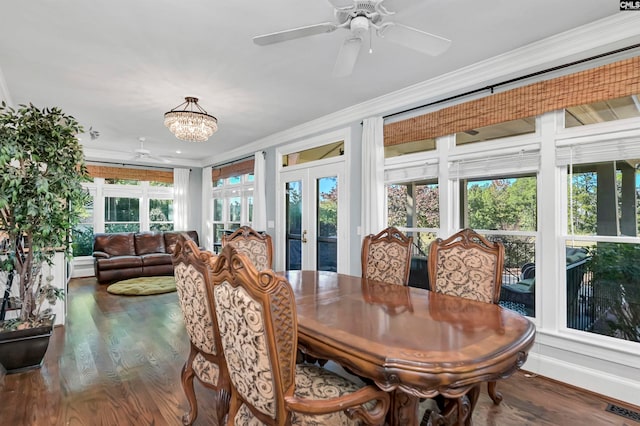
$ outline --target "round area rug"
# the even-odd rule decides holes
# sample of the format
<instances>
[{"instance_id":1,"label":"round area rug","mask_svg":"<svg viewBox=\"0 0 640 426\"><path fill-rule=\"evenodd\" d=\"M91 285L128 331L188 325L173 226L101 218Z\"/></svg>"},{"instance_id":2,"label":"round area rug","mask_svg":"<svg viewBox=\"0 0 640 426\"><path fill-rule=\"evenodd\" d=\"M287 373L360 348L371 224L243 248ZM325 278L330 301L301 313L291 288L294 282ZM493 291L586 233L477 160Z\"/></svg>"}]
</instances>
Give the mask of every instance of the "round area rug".
<instances>
[{"instance_id":1,"label":"round area rug","mask_svg":"<svg viewBox=\"0 0 640 426\"><path fill-rule=\"evenodd\" d=\"M152 277L141 277L124 280L112 284L107 288L107 292L120 295L133 295L138 296L158 294L171 292L176 290L175 280L173 276L156 276Z\"/></svg>"}]
</instances>

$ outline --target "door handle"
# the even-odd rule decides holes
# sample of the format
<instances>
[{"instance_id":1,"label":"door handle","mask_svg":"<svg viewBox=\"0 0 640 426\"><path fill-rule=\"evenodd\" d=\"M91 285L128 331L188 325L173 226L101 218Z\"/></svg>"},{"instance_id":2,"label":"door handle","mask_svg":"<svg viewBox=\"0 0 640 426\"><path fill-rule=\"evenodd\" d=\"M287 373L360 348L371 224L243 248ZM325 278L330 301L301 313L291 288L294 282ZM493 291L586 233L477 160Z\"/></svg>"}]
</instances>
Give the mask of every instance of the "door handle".
<instances>
[{"instance_id":1,"label":"door handle","mask_svg":"<svg viewBox=\"0 0 640 426\"><path fill-rule=\"evenodd\" d=\"M307 232L305 229L302 234L302 238L301 239L302 243L307 243L307 239L306 236Z\"/></svg>"}]
</instances>

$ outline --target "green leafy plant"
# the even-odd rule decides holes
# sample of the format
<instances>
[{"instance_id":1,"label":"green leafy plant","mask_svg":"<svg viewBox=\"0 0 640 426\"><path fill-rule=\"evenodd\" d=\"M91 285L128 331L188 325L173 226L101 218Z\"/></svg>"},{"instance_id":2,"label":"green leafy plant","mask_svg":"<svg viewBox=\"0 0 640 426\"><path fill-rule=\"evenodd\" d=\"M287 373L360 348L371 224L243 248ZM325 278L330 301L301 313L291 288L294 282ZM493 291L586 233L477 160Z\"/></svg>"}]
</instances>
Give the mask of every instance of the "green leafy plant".
<instances>
[{"instance_id":1,"label":"green leafy plant","mask_svg":"<svg viewBox=\"0 0 640 426\"><path fill-rule=\"evenodd\" d=\"M51 277L43 277L42 264L52 265L55 251L63 250L69 255L69 241L71 230L82 217L87 194L80 184L87 178L82 148L76 137L83 130L74 117L65 114L58 108L39 109L32 105L21 105L16 109L9 107L3 102L0 107L0 231L4 237L4 251L0 279L4 278L5 287L12 281L19 286L18 302L20 309L19 320L10 322L14 328L16 323L36 324L50 313L48 309L42 309L43 301L55 302L63 294L52 285Z\"/></svg>"},{"instance_id":2,"label":"green leafy plant","mask_svg":"<svg viewBox=\"0 0 640 426\"><path fill-rule=\"evenodd\" d=\"M609 302L597 310L607 309L609 314L606 322L609 328L610 335L631 341L640 342L640 245L636 244L600 242L592 253L592 261L590 266L593 276L594 295L602 302Z\"/></svg>"}]
</instances>

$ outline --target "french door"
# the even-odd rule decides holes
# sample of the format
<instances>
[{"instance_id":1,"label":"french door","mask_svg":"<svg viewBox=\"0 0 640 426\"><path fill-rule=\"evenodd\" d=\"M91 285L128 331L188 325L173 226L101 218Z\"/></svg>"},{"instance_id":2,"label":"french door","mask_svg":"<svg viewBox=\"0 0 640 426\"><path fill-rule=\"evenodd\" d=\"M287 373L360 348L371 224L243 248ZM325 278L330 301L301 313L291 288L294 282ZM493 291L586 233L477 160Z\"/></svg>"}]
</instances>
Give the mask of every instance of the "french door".
<instances>
[{"instance_id":1,"label":"french door","mask_svg":"<svg viewBox=\"0 0 640 426\"><path fill-rule=\"evenodd\" d=\"M345 214L341 209L346 203L342 201L344 197L344 161L281 172L282 197L280 201L283 208L284 217L282 231L285 251L284 256L284 270L307 270L340 271L344 268L340 255L343 249L346 223Z\"/></svg>"}]
</instances>

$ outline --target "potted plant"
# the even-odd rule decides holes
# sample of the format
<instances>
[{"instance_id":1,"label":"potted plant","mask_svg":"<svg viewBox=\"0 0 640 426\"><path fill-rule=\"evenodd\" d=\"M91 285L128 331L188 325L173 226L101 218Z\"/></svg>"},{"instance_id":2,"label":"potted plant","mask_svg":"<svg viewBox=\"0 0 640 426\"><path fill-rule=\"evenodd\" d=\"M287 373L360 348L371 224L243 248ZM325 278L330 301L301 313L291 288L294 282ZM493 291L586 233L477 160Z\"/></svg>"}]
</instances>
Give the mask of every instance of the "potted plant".
<instances>
[{"instance_id":1,"label":"potted plant","mask_svg":"<svg viewBox=\"0 0 640 426\"><path fill-rule=\"evenodd\" d=\"M64 251L68 257L70 232L82 217L87 194L81 185L87 175L82 148L76 137L83 129L72 116L66 115L58 108L39 109L32 105L21 105L15 110L2 102L0 109L0 233L2 241L0 248L0 296L3 302L0 315L0 362L9 371L40 364L46 350L53 323L50 306L65 293L53 285L50 277L43 276L43 264L52 265L56 251ZM28 342L37 340L29 335L44 332L45 344L40 339L40 349L44 346L40 359L34 362L33 357L34 349ZM10 301L19 314L14 318L5 320L5 312ZM28 355L31 365L18 366L20 354ZM22 347L6 348L3 343L21 341ZM28 336L27 343L22 338Z\"/></svg>"}]
</instances>

